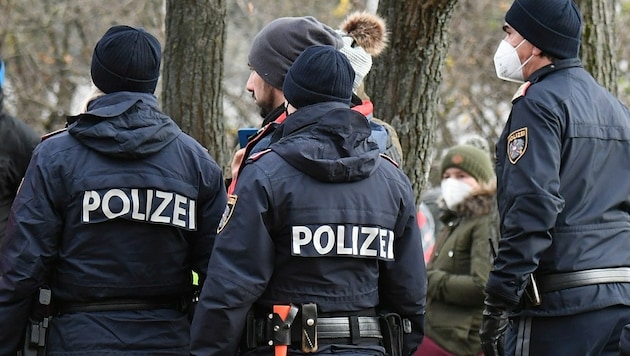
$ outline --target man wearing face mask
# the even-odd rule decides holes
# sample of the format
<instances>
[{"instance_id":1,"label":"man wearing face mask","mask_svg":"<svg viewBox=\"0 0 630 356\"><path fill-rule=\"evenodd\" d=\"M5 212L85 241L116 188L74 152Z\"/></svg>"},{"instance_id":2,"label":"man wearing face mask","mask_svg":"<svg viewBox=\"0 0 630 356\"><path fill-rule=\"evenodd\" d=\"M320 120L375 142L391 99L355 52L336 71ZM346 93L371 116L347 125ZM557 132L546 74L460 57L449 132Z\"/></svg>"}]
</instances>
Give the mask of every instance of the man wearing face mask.
<instances>
[{"instance_id":1,"label":"man wearing face mask","mask_svg":"<svg viewBox=\"0 0 630 356\"><path fill-rule=\"evenodd\" d=\"M485 293L484 288L492 265L490 240L496 243L497 223L495 201L496 181L488 152L473 146L464 144L452 147L445 155L441 163L441 189L443 201L446 206L440 217L443 226L439 233L434 250L427 266L427 304L425 318L425 339L413 356L475 356L482 352L478 332L481 324Z\"/></svg>"},{"instance_id":2,"label":"man wearing face mask","mask_svg":"<svg viewBox=\"0 0 630 356\"><path fill-rule=\"evenodd\" d=\"M571 0L516 0L506 14L504 28L506 35L494 57L498 78L515 81L526 81L512 98L513 107L497 146L498 205L501 221L499 248L486 288L487 295L480 335L485 355L617 355L621 330L630 318L630 210L630 111L583 68L578 56L582 20L579 10Z\"/></svg>"}]
</instances>

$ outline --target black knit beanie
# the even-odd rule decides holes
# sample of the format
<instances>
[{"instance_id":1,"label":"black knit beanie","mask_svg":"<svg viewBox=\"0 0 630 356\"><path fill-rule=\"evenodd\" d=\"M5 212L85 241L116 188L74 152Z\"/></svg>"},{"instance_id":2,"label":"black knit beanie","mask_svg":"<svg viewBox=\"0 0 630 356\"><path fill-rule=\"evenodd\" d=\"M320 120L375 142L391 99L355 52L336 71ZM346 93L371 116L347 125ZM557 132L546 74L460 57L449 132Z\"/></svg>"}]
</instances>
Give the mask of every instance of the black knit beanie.
<instances>
[{"instance_id":1,"label":"black knit beanie","mask_svg":"<svg viewBox=\"0 0 630 356\"><path fill-rule=\"evenodd\" d=\"M441 163L441 175L445 172L446 169L453 167L458 168L466 172L476 179L477 181L486 183L492 180L494 173L493 166L488 152L473 146L464 144L450 148L444 157Z\"/></svg>"},{"instance_id":2,"label":"black knit beanie","mask_svg":"<svg viewBox=\"0 0 630 356\"><path fill-rule=\"evenodd\" d=\"M125 26L114 26L109 29L97 43L94 49L91 65L91 74L93 83L105 93L124 91L154 93L158 82L161 59L161 47L159 41L152 35L142 29Z\"/></svg>"},{"instance_id":3,"label":"black knit beanie","mask_svg":"<svg viewBox=\"0 0 630 356\"><path fill-rule=\"evenodd\" d=\"M303 51L298 57L288 71L283 87L284 96L291 105L297 108L323 102L341 102L350 105L355 74L353 69L346 56L332 46L312 46Z\"/></svg>"},{"instance_id":4,"label":"black knit beanie","mask_svg":"<svg viewBox=\"0 0 630 356\"><path fill-rule=\"evenodd\" d=\"M582 19L579 9L572 0L515 0L505 16L505 21L524 37L528 41L538 48L554 57L559 59L574 58L578 57L581 38L581 27Z\"/></svg>"},{"instance_id":5,"label":"black knit beanie","mask_svg":"<svg viewBox=\"0 0 630 356\"><path fill-rule=\"evenodd\" d=\"M304 17L287 17L279 18L269 23L255 36L248 57L249 64L266 82L275 88L281 89L288 69L303 50L314 45L331 45L338 49L344 45L340 34L328 26L320 22L312 16Z\"/></svg>"}]
</instances>

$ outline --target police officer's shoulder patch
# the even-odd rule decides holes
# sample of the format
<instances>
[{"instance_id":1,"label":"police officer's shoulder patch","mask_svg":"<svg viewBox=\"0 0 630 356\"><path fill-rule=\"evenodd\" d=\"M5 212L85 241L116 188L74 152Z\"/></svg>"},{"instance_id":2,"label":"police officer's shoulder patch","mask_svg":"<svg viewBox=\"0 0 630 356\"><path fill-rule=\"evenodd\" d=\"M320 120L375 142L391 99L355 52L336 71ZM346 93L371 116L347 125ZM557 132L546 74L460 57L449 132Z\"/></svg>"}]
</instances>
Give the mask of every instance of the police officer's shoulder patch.
<instances>
[{"instance_id":1,"label":"police officer's shoulder patch","mask_svg":"<svg viewBox=\"0 0 630 356\"><path fill-rule=\"evenodd\" d=\"M227 224L230 219L232 215L238 198L237 195L232 194L228 196L227 200L227 204L220 221L218 226L217 233L220 233Z\"/></svg>"},{"instance_id":2,"label":"police officer's shoulder patch","mask_svg":"<svg viewBox=\"0 0 630 356\"><path fill-rule=\"evenodd\" d=\"M527 148L528 142L528 128L524 127L516 130L510 133L507 138L507 155L509 160L512 164L516 164L521 157L525 154Z\"/></svg>"},{"instance_id":3,"label":"police officer's shoulder patch","mask_svg":"<svg viewBox=\"0 0 630 356\"><path fill-rule=\"evenodd\" d=\"M527 90L531 84L531 82L527 81L520 86L513 96L511 102L513 102L517 99L526 95Z\"/></svg>"}]
</instances>

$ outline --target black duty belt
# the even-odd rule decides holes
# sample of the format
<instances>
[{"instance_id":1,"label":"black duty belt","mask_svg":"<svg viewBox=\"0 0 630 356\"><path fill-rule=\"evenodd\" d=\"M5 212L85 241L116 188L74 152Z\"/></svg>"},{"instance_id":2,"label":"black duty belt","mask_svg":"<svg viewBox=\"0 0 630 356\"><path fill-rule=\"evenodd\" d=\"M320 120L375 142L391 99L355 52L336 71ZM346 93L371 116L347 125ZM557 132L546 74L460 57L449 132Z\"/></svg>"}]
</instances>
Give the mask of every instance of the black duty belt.
<instances>
[{"instance_id":1,"label":"black duty belt","mask_svg":"<svg viewBox=\"0 0 630 356\"><path fill-rule=\"evenodd\" d=\"M318 333L318 337L322 339L335 338L351 338L353 333L352 320L353 317L321 317L317 319ZM355 330L358 331L358 337L363 338L382 338L379 319L376 317L364 317L360 316L357 317Z\"/></svg>"},{"instance_id":2,"label":"black duty belt","mask_svg":"<svg viewBox=\"0 0 630 356\"><path fill-rule=\"evenodd\" d=\"M617 268L608 268L594 269L579 271L538 276L539 287L542 293L557 291L565 289L589 285L609 283L630 283L630 267L619 267Z\"/></svg>"},{"instance_id":3,"label":"black duty belt","mask_svg":"<svg viewBox=\"0 0 630 356\"><path fill-rule=\"evenodd\" d=\"M244 341L244 346L249 349L261 346L270 346L280 344L289 344L301 347L304 352L314 352L317 348L316 344L347 344L380 345L383 338L381 330L381 321L379 317L367 315L356 315L340 316L336 315L326 316L317 315L315 303L303 304L300 308L294 307L285 322L277 319L278 315L274 313L261 318L248 315L247 329Z\"/></svg>"},{"instance_id":4,"label":"black duty belt","mask_svg":"<svg viewBox=\"0 0 630 356\"><path fill-rule=\"evenodd\" d=\"M85 312L120 311L150 310L155 309L175 309L183 312L187 308L183 298L179 297L167 297L163 298L158 297L154 298L117 298L105 299L97 301L84 302L54 301L54 311L57 315L70 313Z\"/></svg>"}]
</instances>

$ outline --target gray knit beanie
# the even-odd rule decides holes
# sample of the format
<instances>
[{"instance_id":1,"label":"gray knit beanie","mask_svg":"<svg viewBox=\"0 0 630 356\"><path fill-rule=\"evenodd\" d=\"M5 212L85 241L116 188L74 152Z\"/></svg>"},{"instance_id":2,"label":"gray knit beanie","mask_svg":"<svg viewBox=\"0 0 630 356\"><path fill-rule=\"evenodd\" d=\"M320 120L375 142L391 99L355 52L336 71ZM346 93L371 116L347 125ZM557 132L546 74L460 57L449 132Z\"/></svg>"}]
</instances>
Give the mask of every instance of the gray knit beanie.
<instances>
[{"instance_id":1,"label":"gray knit beanie","mask_svg":"<svg viewBox=\"0 0 630 356\"><path fill-rule=\"evenodd\" d=\"M572 0L515 0L505 16L505 21L528 41L538 48L558 59L577 58L581 40L581 29L582 19L579 9Z\"/></svg>"},{"instance_id":2,"label":"gray knit beanie","mask_svg":"<svg viewBox=\"0 0 630 356\"><path fill-rule=\"evenodd\" d=\"M106 93L125 91L154 93L158 82L161 59L161 47L159 41L154 36L139 28L135 28L128 26L121 25L111 27L97 43L94 49L91 65L91 74L92 80L96 87Z\"/></svg>"},{"instance_id":3,"label":"gray knit beanie","mask_svg":"<svg viewBox=\"0 0 630 356\"><path fill-rule=\"evenodd\" d=\"M285 17L276 19L268 24L255 36L248 57L249 65L269 84L278 89L282 88L287 71L303 50L314 45L329 45L339 49L344 45L340 35L330 27L320 22L311 16L303 17Z\"/></svg>"}]
</instances>

